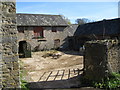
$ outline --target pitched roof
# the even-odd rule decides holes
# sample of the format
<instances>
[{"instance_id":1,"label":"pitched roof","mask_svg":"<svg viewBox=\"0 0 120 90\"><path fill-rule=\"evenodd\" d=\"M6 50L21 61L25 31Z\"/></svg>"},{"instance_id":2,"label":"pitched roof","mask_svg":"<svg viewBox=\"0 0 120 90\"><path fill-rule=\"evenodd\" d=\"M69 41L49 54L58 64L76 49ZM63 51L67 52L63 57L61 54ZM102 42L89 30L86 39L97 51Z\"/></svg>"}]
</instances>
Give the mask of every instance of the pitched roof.
<instances>
[{"instance_id":1,"label":"pitched roof","mask_svg":"<svg viewBox=\"0 0 120 90\"><path fill-rule=\"evenodd\" d=\"M72 24L65 28L65 29L68 33L69 36L73 36L78 26L78 24Z\"/></svg>"},{"instance_id":2,"label":"pitched roof","mask_svg":"<svg viewBox=\"0 0 120 90\"><path fill-rule=\"evenodd\" d=\"M83 24L84 25L79 25L74 35L77 36L79 36L82 35L80 36L85 35L83 36L88 35L113 35L120 34L120 18L116 18L118 19L105 20L91 23Z\"/></svg>"},{"instance_id":3,"label":"pitched roof","mask_svg":"<svg viewBox=\"0 0 120 90\"><path fill-rule=\"evenodd\" d=\"M67 26L68 25L66 21L65 22L65 18L64 20L61 15L51 15L37 14L17 14L17 25L20 26Z\"/></svg>"}]
</instances>

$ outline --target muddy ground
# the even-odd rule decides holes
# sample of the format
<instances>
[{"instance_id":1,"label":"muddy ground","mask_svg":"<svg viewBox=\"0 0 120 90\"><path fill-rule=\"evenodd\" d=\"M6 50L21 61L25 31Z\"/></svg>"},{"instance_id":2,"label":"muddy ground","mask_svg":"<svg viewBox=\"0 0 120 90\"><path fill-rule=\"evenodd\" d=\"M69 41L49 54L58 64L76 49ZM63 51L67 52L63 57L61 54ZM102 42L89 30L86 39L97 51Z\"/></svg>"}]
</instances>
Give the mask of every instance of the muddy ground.
<instances>
[{"instance_id":1,"label":"muddy ground","mask_svg":"<svg viewBox=\"0 0 120 90\"><path fill-rule=\"evenodd\" d=\"M31 86L31 87L46 88L64 88L79 87L80 83L79 81L79 77L78 76L83 72L81 71L83 68L83 56L80 56L79 52L70 51L64 52L62 52L58 51L54 53L61 53L61 56L58 58L53 58L52 56L46 57L42 57L49 51L41 51L39 52L32 52L32 58L20 58L20 60L24 63L24 67L27 71L28 73L28 77L31 79L27 79L27 81L32 83Z\"/></svg>"}]
</instances>

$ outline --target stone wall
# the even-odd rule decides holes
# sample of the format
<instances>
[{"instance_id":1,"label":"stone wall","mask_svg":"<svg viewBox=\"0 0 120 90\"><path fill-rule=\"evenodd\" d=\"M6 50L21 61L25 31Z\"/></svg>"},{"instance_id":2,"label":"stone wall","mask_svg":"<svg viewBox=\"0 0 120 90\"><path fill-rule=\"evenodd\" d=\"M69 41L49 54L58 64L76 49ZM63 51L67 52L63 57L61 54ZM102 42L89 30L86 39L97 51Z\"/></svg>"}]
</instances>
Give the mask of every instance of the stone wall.
<instances>
[{"instance_id":1,"label":"stone wall","mask_svg":"<svg viewBox=\"0 0 120 90\"><path fill-rule=\"evenodd\" d=\"M109 47L108 45L108 63L109 67L108 65L110 72L115 72L120 73L120 44L111 44L115 42L113 41L110 45Z\"/></svg>"},{"instance_id":2,"label":"stone wall","mask_svg":"<svg viewBox=\"0 0 120 90\"><path fill-rule=\"evenodd\" d=\"M44 36L43 34L44 38L38 39L33 39L34 35L34 27L30 26L32 27L29 27L25 26L27 27L23 28L24 29L24 33L20 33L19 31L18 36L18 40L21 41L25 41L31 45L31 50L34 51L37 46L38 50L45 50L45 49L49 50L54 48L55 47L54 44L54 40L59 39L60 40L60 44L63 48L65 46L62 44L66 42L65 38L66 39L68 35L68 34L64 29L66 28L64 27L55 27L57 28L57 32L52 32L52 27L48 26L49 27L43 27L44 29ZM19 30L19 27L18 28Z\"/></svg>"},{"instance_id":3,"label":"stone wall","mask_svg":"<svg viewBox=\"0 0 120 90\"><path fill-rule=\"evenodd\" d=\"M107 77L110 73L115 72L120 72L120 54L119 56L120 52L120 45L119 45L117 40L100 40L96 41L89 41L85 43L85 50L84 65L84 74L87 79L98 81L102 80L102 78Z\"/></svg>"},{"instance_id":4,"label":"stone wall","mask_svg":"<svg viewBox=\"0 0 120 90\"><path fill-rule=\"evenodd\" d=\"M17 37L16 33L17 35L16 18L16 10L15 6L16 8L15 0L0 0L0 87L3 88L18 88L20 86L19 77L19 71L18 56L17 41Z\"/></svg>"}]
</instances>

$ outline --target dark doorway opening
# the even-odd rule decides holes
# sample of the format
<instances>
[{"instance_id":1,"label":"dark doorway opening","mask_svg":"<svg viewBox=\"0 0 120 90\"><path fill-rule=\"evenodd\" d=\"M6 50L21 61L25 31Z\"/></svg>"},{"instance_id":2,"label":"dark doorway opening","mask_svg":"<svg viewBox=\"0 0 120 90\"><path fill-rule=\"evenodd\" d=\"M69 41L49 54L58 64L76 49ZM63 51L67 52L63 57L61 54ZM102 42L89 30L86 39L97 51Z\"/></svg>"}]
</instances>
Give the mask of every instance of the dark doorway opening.
<instances>
[{"instance_id":1,"label":"dark doorway opening","mask_svg":"<svg viewBox=\"0 0 120 90\"><path fill-rule=\"evenodd\" d=\"M55 49L59 49L60 47L60 39L55 39L54 42L54 47Z\"/></svg>"},{"instance_id":2,"label":"dark doorway opening","mask_svg":"<svg viewBox=\"0 0 120 90\"><path fill-rule=\"evenodd\" d=\"M27 58L31 57L31 48L30 44L25 41L20 41L19 44L19 58Z\"/></svg>"},{"instance_id":3,"label":"dark doorway opening","mask_svg":"<svg viewBox=\"0 0 120 90\"><path fill-rule=\"evenodd\" d=\"M74 42L72 38L69 38L68 41L69 45L68 43L69 46L69 50L73 50L73 44Z\"/></svg>"}]
</instances>

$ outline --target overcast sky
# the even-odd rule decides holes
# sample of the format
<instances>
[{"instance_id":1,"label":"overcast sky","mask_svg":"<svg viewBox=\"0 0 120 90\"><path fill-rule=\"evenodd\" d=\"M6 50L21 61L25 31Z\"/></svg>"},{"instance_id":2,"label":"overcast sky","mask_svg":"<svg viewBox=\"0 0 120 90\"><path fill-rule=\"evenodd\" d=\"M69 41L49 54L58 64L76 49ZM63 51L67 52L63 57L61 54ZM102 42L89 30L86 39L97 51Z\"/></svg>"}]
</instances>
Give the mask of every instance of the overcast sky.
<instances>
[{"instance_id":1,"label":"overcast sky","mask_svg":"<svg viewBox=\"0 0 120 90\"><path fill-rule=\"evenodd\" d=\"M86 18L92 20L97 21L105 19L110 19L117 18L118 16L118 3L116 2L17 2L17 13L25 13L42 14L48 14L63 15L69 19L73 23L75 23L75 20L78 18Z\"/></svg>"}]
</instances>

